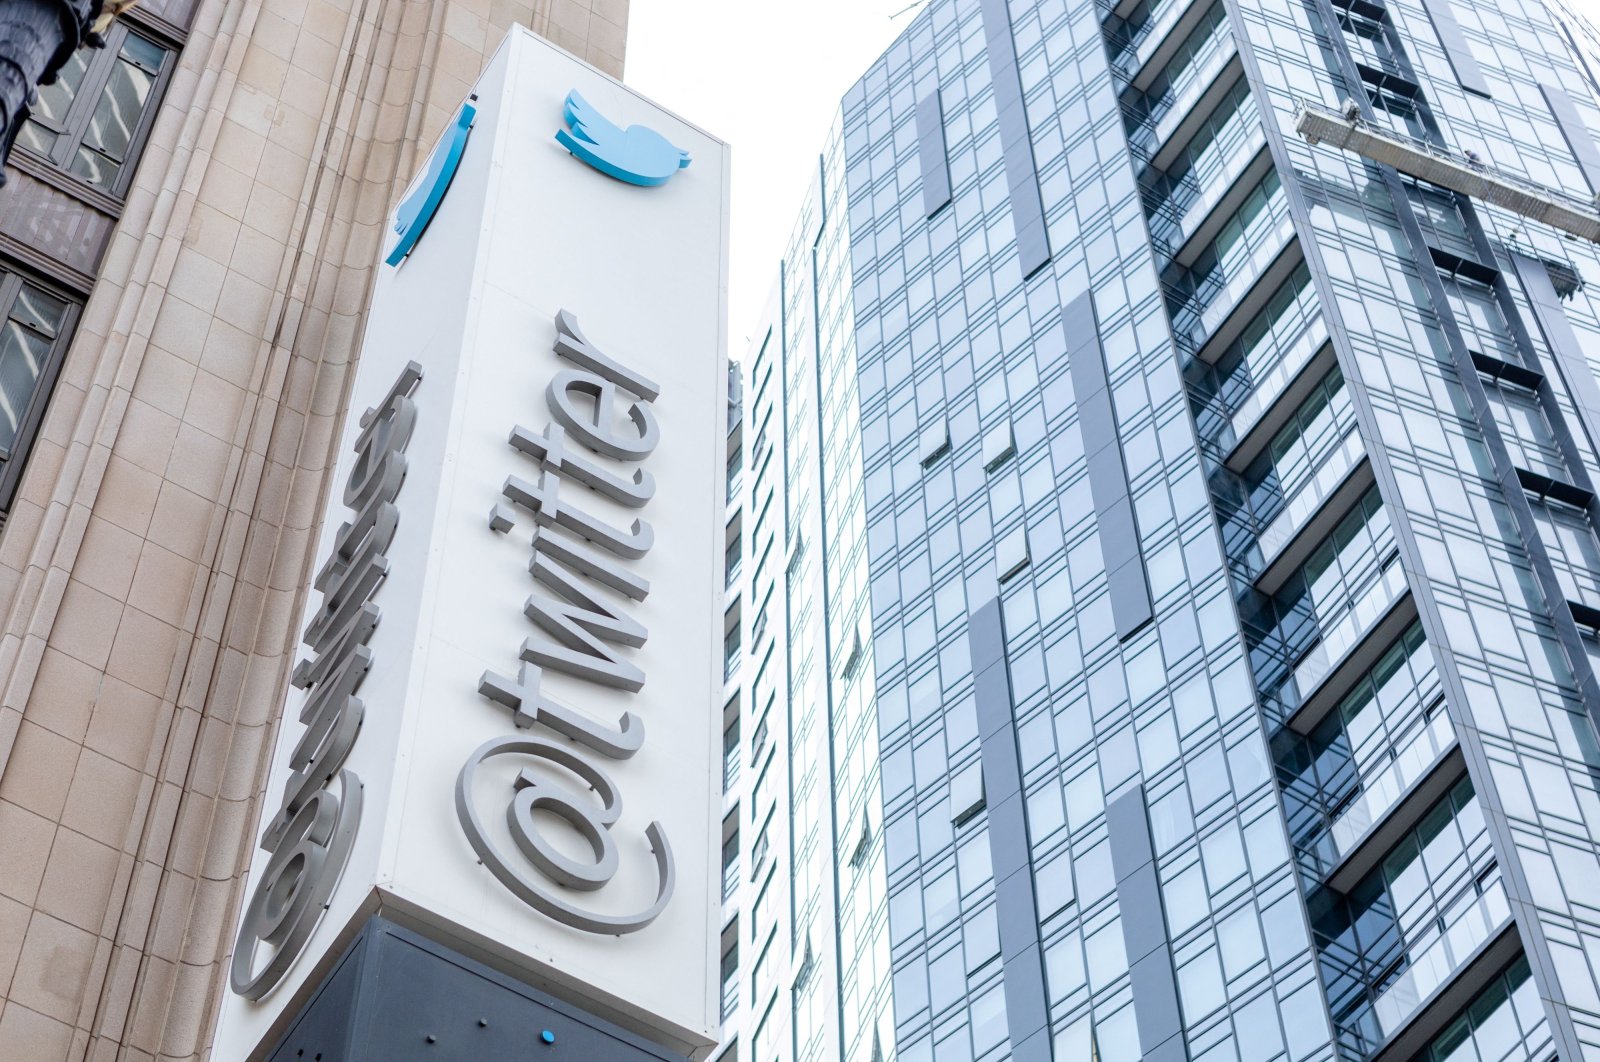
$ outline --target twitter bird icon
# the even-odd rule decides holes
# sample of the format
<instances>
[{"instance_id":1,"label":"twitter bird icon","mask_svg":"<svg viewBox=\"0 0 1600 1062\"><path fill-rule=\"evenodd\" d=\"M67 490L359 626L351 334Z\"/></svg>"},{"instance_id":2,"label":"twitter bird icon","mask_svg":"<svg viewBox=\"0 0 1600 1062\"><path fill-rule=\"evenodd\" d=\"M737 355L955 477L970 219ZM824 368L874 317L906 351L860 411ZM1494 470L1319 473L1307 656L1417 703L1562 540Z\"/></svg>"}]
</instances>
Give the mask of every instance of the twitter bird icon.
<instances>
[{"instance_id":1,"label":"twitter bird icon","mask_svg":"<svg viewBox=\"0 0 1600 1062\"><path fill-rule=\"evenodd\" d=\"M475 119L477 95L472 95L468 103L463 105L454 122L427 162L424 174L418 178L397 208L393 229L399 238L386 259L387 265L396 266L409 255L433 219L460 165L463 153Z\"/></svg>"},{"instance_id":2,"label":"twitter bird icon","mask_svg":"<svg viewBox=\"0 0 1600 1062\"><path fill-rule=\"evenodd\" d=\"M692 162L690 155L650 128L640 125L633 125L624 130L605 117L574 90L566 97L564 111L567 127L558 131L554 138L572 154L594 168L618 180L639 186L659 186Z\"/></svg>"}]
</instances>

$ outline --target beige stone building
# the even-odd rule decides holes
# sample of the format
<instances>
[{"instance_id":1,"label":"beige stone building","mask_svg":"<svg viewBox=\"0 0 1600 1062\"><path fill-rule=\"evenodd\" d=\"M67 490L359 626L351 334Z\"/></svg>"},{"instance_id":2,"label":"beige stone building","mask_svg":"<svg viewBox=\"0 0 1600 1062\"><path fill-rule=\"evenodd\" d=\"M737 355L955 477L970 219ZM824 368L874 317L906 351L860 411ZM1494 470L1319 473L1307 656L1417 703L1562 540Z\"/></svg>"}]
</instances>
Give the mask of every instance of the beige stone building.
<instances>
[{"instance_id":1,"label":"beige stone building","mask_svg":"<svg viewBox=\"0 0 1600 1062\"><path fill-rule=\"evenodd\" d=\"M612 75L621 76L629 0L146 0L115 27L105 51L81 54L58 85L45 91L0 190L0 802L0 1058L12 1062L207 1058L276 722L320 512L387 212L510 25L521 22Z\"/></svg>"}]
</instances>

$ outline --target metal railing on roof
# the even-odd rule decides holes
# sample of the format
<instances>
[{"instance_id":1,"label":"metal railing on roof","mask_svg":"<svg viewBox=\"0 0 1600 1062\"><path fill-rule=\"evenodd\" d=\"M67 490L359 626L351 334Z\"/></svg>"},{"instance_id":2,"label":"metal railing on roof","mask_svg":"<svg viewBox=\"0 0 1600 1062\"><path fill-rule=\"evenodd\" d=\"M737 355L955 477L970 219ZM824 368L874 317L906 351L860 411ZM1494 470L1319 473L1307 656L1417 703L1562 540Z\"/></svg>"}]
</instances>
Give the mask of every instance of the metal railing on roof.
<instances>
[{"instance_id":1,"label":"metal railing on roof","mask_svg":"<svg viewBox=\"0 0 1600 1062\"><path fill-rule=\"evenodd\" d=\"M1600 243L1600 208L1595 199L1585 199L1497 169L1471 154L1452 152L1437 145L1400 134L1360 118L1348 104L1343 113L1309 101L1299 101L1295 117L1295 130L1310 144L1328 143L1411 176L1486 202L1592 242Z\"/></svg>"}]
</instances>

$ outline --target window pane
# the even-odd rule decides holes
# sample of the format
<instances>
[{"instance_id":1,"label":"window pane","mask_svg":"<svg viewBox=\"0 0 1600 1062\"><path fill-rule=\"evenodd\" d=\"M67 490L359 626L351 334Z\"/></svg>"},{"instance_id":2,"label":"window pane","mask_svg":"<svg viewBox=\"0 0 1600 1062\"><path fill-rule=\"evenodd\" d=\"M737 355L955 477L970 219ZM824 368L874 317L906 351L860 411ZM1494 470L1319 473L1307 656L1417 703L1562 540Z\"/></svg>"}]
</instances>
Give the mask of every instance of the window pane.
<instances>
[{"instance_id":1,"label":"window pane","mask_svg":"<svg viewBox=\"0 0 1600 1062\"><path fill-rule=\"evenodd\" d=\"M30 149L46 155L50 154L64 125L67 113L78 93L86 72L91 53L84 49L76 51L61 70L56 83L39 88L37 102L19 133L18 142Z\"/></svg>"},{"instance_id":2,"label":"window pane","mask_svg":"<svg viewBox=\"0 0 1600 1062\"><path fill-rule=\"evenodd\" d=\"M115 182L151 92L163 49L130 33L125 41L109 79L101 95L72 167L73 172L96 184L109 187ZM155 64L147 65L154 54L156 58Z\"/></svg>"},{"instance_id":3,"label":"window pane","mask_svg":"<svg viewBox=\"0 0 1600 1062\"><path fill-rule=\"evenodd\" d=\"M24 285L9 315L14 320L53 339L59 333L66 311L67 303L32 286Z\"/></svg>"},{"instance_id":4,"label":"window pane","mask_svg":"<svg viewBox=\"0 0 1600 1062\"><path fill-rule=\"evenodd\" d=\"M49 341L25 328L15 320L7 320L0 332L0 447L9 455L16 438L21 421L31 401L49 351Z\"/></svg>"},{"instance_id":5,"label":"window pane","mask_svg":"<svg viewBox=\"0 0 1600 1062\"><path fill-rule=\"evenodd\" d=\"M122 46L121 55L123 59L136 65L153 75L158 73L167 53L166 49L138 35L130 33Z\"/></svg>"}]
</instances>

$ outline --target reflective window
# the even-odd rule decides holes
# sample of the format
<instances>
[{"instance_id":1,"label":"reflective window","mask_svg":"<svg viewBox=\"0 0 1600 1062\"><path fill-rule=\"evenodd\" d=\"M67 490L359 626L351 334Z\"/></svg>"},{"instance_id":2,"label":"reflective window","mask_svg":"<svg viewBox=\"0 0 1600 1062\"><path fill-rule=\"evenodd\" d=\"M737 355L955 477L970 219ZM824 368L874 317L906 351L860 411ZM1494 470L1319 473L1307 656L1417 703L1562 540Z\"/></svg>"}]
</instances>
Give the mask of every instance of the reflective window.
<instances>
[{"instance_id":1,"label":"reflective window","mask_svg":"<svg viewBox=\"0 0 1600 1062\"><path fill-rule=\"evenodd\" d=\"M1282 495L1291 495L1318 470L1331 446L1337 443L1354 424L1354 411L1340 371L1335 367L1294 413L1289 422L1271 441L1269 448L1270 458Z\"/></svg>"},{"instance_id":2,"label":"reflective window","mask_svg":"<svg viewBox=\"0 0 1600 1062\"><path fill-rule=\"evenodd\" d=\"M1380 869L1392 901L1395 914L1408 944L1414 950L1428 942L1440 929L1435 923L1441 909L1454 909L1458 901L1453 893L1487 850L1484 818L1470 779L1462 779L1445 799L1434 806L1411 833L1385 857ZM1495 873L1487 880L1475 880L1467 891L1474 897L1499 878Z\"/></svg>"},{"instance_id":3,"label":"reflective window","mask_svg":"<svg viewBox=\"0 0 1600 1062\"><path fill-rule=\"evenodd\" d=\"M19 133L17 143L94 186L115 195L126 191L128 170L153 114L158 86L175 52L125 25L113 25L103 50L79 49L70 60L55 83L40 89L38 103Z\"/></svg>"},{"instance_id":4,"label":"reflective window","mask_svg":"<svg viewBox=\"0 0 1600 1062\"><path fill-rule=\"evenodd\" d=\"M13 273L0 271L0 365L0 506L9 507L29 449L36 434L76 316L76 307L67 299Z\"/></svg>"},{"instance_id":5,"label":"reflective window","mask_svg":"<svg viewBox=\"0 0 1600 1062\"><path fill-rule=\"evenodd\" d=\"M1519 958L1470 1003L1464 1012L1431 1043L1422 1057L1423 1062L1499 1062L1504 1059L1530 1057L1550 1040L1541 1002L1530 975L1529 964L1525 956Z\"/></svg>"},{"instance_id":6,"label":"reflective window","mask_svg":"<svg viewBox=\"0 0 1600 1062\"><path fill-rule=\"evenodd\" d=\"M1375 487L1367 492L1358 506L1342 520L1325 542L1314 552L1303 568L1305 586L1314 604L1318 619L1325 627L1335 622L1376 575L1394 552L1388 514Z\"/></svg>"}]
</instances>

